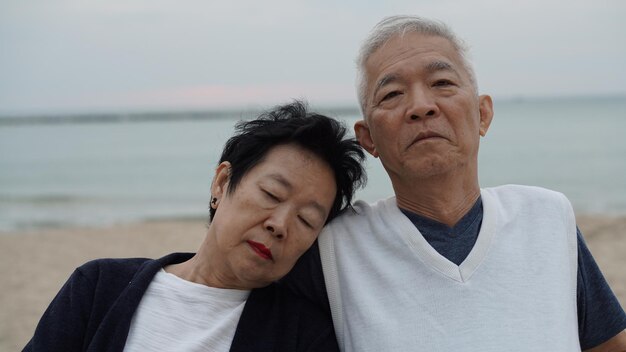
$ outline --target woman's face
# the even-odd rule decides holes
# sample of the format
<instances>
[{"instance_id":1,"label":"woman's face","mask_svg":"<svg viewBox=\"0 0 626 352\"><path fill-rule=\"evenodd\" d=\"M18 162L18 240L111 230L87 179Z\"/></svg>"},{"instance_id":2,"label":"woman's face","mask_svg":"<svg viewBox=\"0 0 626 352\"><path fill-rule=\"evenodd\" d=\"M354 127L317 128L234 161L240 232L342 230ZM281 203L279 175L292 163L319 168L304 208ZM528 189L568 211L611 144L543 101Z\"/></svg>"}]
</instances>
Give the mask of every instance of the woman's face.
<instances>
[{"instance_id":1,"label":"woman's face","mask_svg":"<svg viewBox=\"0 0 626 352\"><path fill-rule=\"evenodd\" d=\"M311 152L297 145L289 144L274 147L268 151L264 159L245 174L233 192L228 194L230 163L219 164L212 187L212 195L217 198L216 212L209 228L209 238L216 250L211 252L218 258L221 281L231 288L251 289L265 286L287 274L301 255L313 244L324 224L335 199L336 189L334 173L327 163Z\"/></svg>"}]
</instances>

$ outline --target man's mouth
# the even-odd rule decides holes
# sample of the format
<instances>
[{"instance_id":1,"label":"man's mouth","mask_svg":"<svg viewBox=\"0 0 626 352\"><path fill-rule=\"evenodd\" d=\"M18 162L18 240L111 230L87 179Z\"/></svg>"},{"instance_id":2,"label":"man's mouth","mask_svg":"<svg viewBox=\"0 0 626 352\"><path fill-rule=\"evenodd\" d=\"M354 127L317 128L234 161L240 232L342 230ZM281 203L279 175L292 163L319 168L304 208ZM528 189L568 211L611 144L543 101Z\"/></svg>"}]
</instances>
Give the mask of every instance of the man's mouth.
<instances>
[{"instance_id":1,"label":"man's mouth","mask_svg":"<svg viewBox=\"0 0 626 352\"><path fill-rule=\"evenodd\" d=\"M246 241L254 251L261 257L265 259L272 260L273 260L273 257L271 251L266 247L262 244L251 240Z\"/></svg>"},{"instance_id":2,"label":"man's mouth","mask_svg":"<svg viewBox=\"0 0 626 352\"><path fill-rule=\"evenodd\" d=\"M426 131L424 132L420 132L416 137L411 143L410 146L425 140L439 138L444 138L443 136L437 133L430 131Z\"/></svg>"}]
</instances>

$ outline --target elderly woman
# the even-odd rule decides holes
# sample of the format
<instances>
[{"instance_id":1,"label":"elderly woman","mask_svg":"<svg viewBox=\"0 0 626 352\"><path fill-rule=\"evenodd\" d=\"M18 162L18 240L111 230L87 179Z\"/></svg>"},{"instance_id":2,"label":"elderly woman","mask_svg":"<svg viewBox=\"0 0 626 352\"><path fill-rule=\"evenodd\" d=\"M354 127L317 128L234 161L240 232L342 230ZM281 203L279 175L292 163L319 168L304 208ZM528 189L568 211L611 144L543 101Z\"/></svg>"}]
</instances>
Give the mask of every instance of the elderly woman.
<instances>
[{"instance_id":1,"label":"elderly woman","mask_svg":"<svg viewBox=\"0 0 626 352\"><path fill-rule=\"evenodd\" d=\"M308 113L302 103L297 102L274 109L253 121L238 123L235 135L227 142L211 185L210 222L206 236L196 254L174 253L159 259L103 259L90 262L76 269L45 312L25 350L32 351L300 351L338 350L331 319L301 298L297 297L276 281L289 272L299 258L314 242L323 226L349 206L356 187L362 184L365 176L361 165L364 155L355 140L345 138L345 128L335 120L318 114Z\"/></svg>"}]
</instances>

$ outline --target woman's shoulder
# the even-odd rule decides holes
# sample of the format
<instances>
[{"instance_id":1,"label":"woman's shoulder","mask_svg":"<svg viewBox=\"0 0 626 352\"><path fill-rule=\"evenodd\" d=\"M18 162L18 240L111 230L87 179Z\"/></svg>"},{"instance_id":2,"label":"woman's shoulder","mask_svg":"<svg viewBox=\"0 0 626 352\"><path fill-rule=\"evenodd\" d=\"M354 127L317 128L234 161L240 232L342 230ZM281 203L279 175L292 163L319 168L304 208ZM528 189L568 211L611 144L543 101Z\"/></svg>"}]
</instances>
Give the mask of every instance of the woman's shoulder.
<instances>
[{"instance_id":1,"label":"woman's shoulder","mask_svg":"<svg viewBox=\"0 0 626 352\"><path fill-rule=\"evenodd\" d=\"M113 276L118 278L128 275L133 276L139 271L145 269L151 272L152 275L166 265L172 264L184 261L190 258L194 254L190 253L173 253L158 259L153 259L140 257L130 258L102 258L89 261L77 268L76 271L88 277L102 277Z\"/></svg>"},{"instance_id":2,"label":"woman's shoulder","mask_svg":"<svg viewBox=\"0 0 626 352\"><path fill-rule=\"evenodd\" d=\"M127 274L134 274L142 265L151 260L147 258L102 258L89 261L80 266L76 269L76 273L80 273L81 275L91 279L100 278L104 276L114 275L118 277Z\"/></svg>"}]
</instances>

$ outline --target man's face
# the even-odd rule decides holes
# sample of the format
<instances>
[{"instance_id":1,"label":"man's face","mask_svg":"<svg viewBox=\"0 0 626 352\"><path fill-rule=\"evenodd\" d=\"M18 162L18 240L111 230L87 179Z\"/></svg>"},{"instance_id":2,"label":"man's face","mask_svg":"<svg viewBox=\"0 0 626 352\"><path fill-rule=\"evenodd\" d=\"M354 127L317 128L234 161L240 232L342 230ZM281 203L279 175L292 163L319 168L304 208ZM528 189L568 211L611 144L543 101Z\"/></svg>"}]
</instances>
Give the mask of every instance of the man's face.
<instances>
[{"instance_id":1,"label":"man's face","mask_svg":"<svg viewBox=\"0 0 626 352\"><path fill-rule=\"evenodd\" d=\"M477 95L461 58L446 38L415 33L408 33L402 37L396 36L372 54L367 61L365 66L367 77L365 120L356 123L355 131L361 145L374 156L380 158L393 183L408 181L415 178L426 178L449 173L456 169L472 166L475 170L480 136L486 133L493 114L490 97Z\"/></svg>"}]
</instances>

